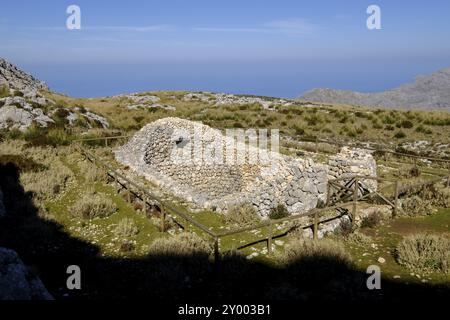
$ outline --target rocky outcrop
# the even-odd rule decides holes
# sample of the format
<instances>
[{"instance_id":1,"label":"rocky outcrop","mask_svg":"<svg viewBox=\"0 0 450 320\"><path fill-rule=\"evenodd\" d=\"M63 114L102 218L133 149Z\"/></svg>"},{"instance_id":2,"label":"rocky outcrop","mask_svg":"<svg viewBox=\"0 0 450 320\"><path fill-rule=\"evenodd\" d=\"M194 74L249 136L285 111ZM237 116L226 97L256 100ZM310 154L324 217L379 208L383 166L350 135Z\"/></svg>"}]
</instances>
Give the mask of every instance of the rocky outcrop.
<instances>
[{"instance_id":1,"label":"rocky outcrop","mask_svg":"<svg viewBox=\"0 0 450 320\"><path fill-rule=\"evenodd\" d=\"M216 106L229 105L238 105L259 104L263 109L270 110L275 110L276 107L281 106L287 106L295 104L295 102L287 99L282 99L265 97L253 96L238 95L222 93L216 93L202 92L200 93L187 93L183 98L184 101L200 101L206 103Z\"/></svg>"},{"instance_id":2,"label":"rocky outcrop","mask_svg":"<svg viewBox=\"0 0 450 320\"><path fill-rule=\"evenodd\" d=\"M28 269L21 260L15 251L0 247L0 300L52 300L53 298L47 290L39 278Z\"/></svg>"},{"instance_id":3,"label":"rocky outcrop","mask_svg":"<svg viewBox=\"0 0 450 320\"><path fill-rule=\"evenodd\" d=\"M29 90L33 91L44 90L49 90L48 86L43 82L35 78L31 75L19 69L14 65L2 58L0 58L0 85L7 85L10 89L19 90Z\"/></svg>"},{"instance_id":4,"label":"rocky outcrop","mask_svg":"<svg viewBox=\"0 0 450 320\"><path fill-rule=\"evenodd\" d=\"M324 200L326 196L327 170L326 166L314 163L311 159L301 159L289 157L237 141L208 126L186 120L175 118L164 118L147 125L142 129L124 146L115 151L117 161L132 168L136 172L175 195L205 208L210 208L224 212L231 206L247 202L253 205L261 217L266 217L272 208L282 203L291 213L303 212L315 207L319 200ZM245 155L237 153L247 149Z\"/></svg>"},{"instance_id":5,"label":"rocky outcrop","mask_svg":"<svg viewBox=\"0 0 450 320\"><path fill-rule=\"evenodd\" d=\"M43 101L38 98L34 99L29 99L22 97L8 97L0 99L0 129L11 129L15 128L24 131L33 123L35 123L43 127L47 127L49 123L54 123L53 119L44 114L43 110L39 107L41 102L45 102L45 97Z\"/></svg>"},{"instance_id":6,"label":"rocky outcrop","mask_svg":"<svg viewBox=\"0 0 450 320\"><path fill-rule=\"evenodd\" d=\"M303 100L327 103L338 103L342 104L394 108L404 108L411 109L415 108L434 109L450 109L450 67L436 72L430 75L417 77L415 81L393 89L388 91L376 93L363 93L346 90L338 90L323 88L315 89L305 93L298 99Z\"/></svg>"}]
</instances>

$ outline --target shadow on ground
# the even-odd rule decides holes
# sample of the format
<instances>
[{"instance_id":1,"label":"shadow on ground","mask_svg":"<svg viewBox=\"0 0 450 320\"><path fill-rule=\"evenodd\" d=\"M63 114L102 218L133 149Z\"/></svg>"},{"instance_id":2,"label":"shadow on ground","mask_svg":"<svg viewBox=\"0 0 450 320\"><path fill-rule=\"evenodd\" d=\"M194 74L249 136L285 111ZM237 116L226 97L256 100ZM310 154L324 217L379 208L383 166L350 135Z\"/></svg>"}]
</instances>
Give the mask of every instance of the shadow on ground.
<instances>
[{"instance_id":1,"label":"shadow on ground","mask_svg":"<svg viewBox=\"0 0 450 320\"><path fill-rule=\"evenodd\" d=\"M26 264L38 274L52 295L57 299L108 299L113 298L166 300L183 302L190 301L207 301L216 302L229 300L238 301L296 300L307 301L401 301L450 300L450 287L440 287L429 285L406 284L383 279L382 290L367 290L366 281L368 275L349 266L323 257L310 260L300 260L284 268L278 269L259 263L253 263L243 258L234 256L224 257L217 269L205 257L181 256L154 256L142 259L123 259L98 257L99 248L69 235L56 223L40 218L32 202L32 195L25 192L20 184L18 168L14 164L0 165L0 184L4 194L4 201L8 216L0 221L0 246L15 250ZM66 290L67 267L74 264L80 266L82 273L82 289L73 291Z\"/></svg>"}]
</instances>

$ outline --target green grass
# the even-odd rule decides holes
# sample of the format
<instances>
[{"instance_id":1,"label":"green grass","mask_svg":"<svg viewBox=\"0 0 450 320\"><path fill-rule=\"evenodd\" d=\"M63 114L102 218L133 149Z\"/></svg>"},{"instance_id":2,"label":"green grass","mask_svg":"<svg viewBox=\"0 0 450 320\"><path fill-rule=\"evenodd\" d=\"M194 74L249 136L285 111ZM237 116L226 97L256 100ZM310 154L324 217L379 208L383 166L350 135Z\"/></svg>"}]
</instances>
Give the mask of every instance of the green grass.
<instances>
[{"instance_id":1,"label":"green grass","mask_svg":"<svg viewBox=\"0 0 450 320\"><path fill-rule=\"evenodd\" d=\"M420 278L406 268L398 264L395 259L394 250L398 243L402 240L404 236L417 233L424 233L445 234L450 235L450 209L442 209L433 215L422 217L402 217L391 220L384 224L374 229L363 229L362 232L373 237L373 243L377 245L377 249L346 243L346 247L353 259L361 270L365 270L371 264L380 265L383 277L392 280L396 276L401 276L397 281L414 283L421 283L423 279L432 284L445 284L450 285L450 275L446 275L442 273L435 272L425 275L419 274ZM386 261L383 265L377 261L379 257L383 257Z\"/></svg>"},{"instance_id":2,"label":"green grass","mask_svg":"<svg viewBox=\"0 0 450 320\"><path fill-rule=\"evenodd\" d=\"M75 174L76 180L65 194L57 200L47 203L47 208L52 218L64 226L65 231L81 239L98 245L102 255L111 256L123 255L132 256L141 256L147 254L148 250L148 246L155 238L167 236L158 231L157 227L150 222L144 215L137 214L131 205L124 200L116 191L112 186L102 184L97 182L93 184L86 182L78 167L74 164L64 160L65 165L69 167ZM84 220L72 217L69 211L70 206L74 203L87 188L91 188L106 195L115 203L118 208L117 212L107 218L88 220ZM113 229L124 217L133 219L135 223L139 226L139 234L126 239L136 242L136 250L129 253L121 253L118 249L122 240L115 237ZM98 227L98 233L92 234L86 231L94 227Z\"/></svg>"},{"instance_id":3,"label":"green grass","mask_svg":"<svg viewBox=\"0 0 450 320\"><path fill-rule=\"evenodd\" d=\"M317 137L322 139L337 138L343 141L353 140L378 142L384 144L389 141L401 142L408 141L426 140L432 142L450 143L450 113L443 111L417 111L387 110L339 105L330 105L312 104L307 109L301 102L295 105L279 107L276 111L267 111L256 105L239 106L234 105L215 107L201 101L186 101L182 99L186 91L160 91L147 93L160 97L162 104L168 104L176 107L176 111L156 110L152 112L145 110L130 110L125 107L131 103L125 98L77 99L50 93L50 98L70 108L78 105L82 105L109 119L114 129L133 132L148 123L161 118L170 116L179 117L202 122L217 128L229 128L238 125L244 128L275 128L280 129L281 133L294 138Z\"/></svg>"}]
</instances>

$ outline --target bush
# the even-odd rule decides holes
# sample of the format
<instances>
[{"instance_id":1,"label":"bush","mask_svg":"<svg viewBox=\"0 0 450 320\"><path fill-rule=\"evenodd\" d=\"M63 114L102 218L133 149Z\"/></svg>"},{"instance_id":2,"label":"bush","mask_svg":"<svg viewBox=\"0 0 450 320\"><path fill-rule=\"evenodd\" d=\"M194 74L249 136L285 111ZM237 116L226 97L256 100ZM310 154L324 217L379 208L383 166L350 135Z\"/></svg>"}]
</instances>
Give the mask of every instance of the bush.
<instances>
[{"instance_id":1,"label":"bush","mask_svg":"<svg viewBox=\"0 0 450 320\"><path fill-rule=\"evenodd\" d=\"M260 220L254 207L251 204L247 203L245 204L237 205L228 210L228 214L224 215L224 219L226 223L235 224L240 226L244 226L251 225L258 223Z\"/></svg>"},{"instance_id":2,"label":"bush","mask_svg":"<svg viewBox=\"0 0 450 320\"><path fill-rule=\"evenodd\" d=\"M397 131L399 132L395 133L394 138L398 139L402 139L406 137L406 134L402 131Z\"/></svg>"},{"instance_id":3,"label":"bush","mask_svg":"<svg viewBox=\"0 0 450 320\"><path fill-rule=\"evenodd\" d=\"M99 194L88 194L76 201L74 205L70 208L72 215L86 219L100 218L104 218L109 216L117 211L117 207L112 200L106 197Z\"/></svg>"},{"instance_id":4,"label":"bush","mask_svg":"<svg viewBox=\"0 0 450 320\"><path fill-rule=\"evenodd\" d=\"M4 84L0 86L0 98L8 97L9 95L9 89L7 85Z\"/></svg>"},{"instance_id":5,"label":"bush","mask_svg":"<svg viewBox=\"0 0 450 320\"><path fill-rule=\"evenodd\" d=\"M319 285L323 285L334 281L338 279L342 280L342 276L349 273L348 272L353 266L350 255L345 250L342 244L329 239L314 240L308 239L297 239L288 243L285 247L284 252L279 254L279 261L286 266L291 281L305 287L309 286L314 289Z\"/></svg>"},{"instance_id":6,"label":"bush","mask_svg":"<svg viewBox=\"0 0 450 320\"><path fill-rule=\"evenodd\" d=\"M272 208L271 209L269 214L269 218L272 219L280 219L289 216L289 213L287 209L284 205L280 204L276 206L278 207Z\"/></svg>"},{"instance_id":7,"label":"bush","mask_svg":"<svg viewBox=\"0 0 450 320\"><path fill-rule=\"evenodd\" d=\"M354 231L354 227L350 219L342 219L341 223L340 223L338 228L335 229L334 233L338 235L343 235L341 236L348 237Z\"/></svg>"},{"instance_id":8,"label":"bush","mask_svg":"<svg viewBox=\"0 0 450 320\"><path fill-rule=\"evenodd\" d=\"M421 271L441 271L445 273L450 273L450 239L443 236L422 234L408 236L396 246L396 258L398 263L412 270Z\"/></svg>"},{"instance_id":9,"label":"bush","mask_svg":"<svg viewBox=\"0 0 450 320\"><path fill-rule=\"evenodd\" d=\"M62 192L68 184L73 175L73 173L64 164L50 156L49 159L54 159L54 161L48 161L52 164L47 166L48 170L31 171L23 172L20 177L20 180L26 191L31 192L35 200L49 200Z\"/></svg>"},{"instance_id":10,"label":"bush","mask_svg":"<svg viewBox=\"0 0 450 320\"><path fill-rule=\"evenodd\" d=\"M19 90L15 90L13 95L16 97L22 97L24 96L23 92L22 92Z\"/></svg>"},{"instance_id":11,"label":"bush","mask_svg":"<svg viewBox=\"0 0 450 320\"><path fill-rule=\"evenodd\" d=\"M133 219L128 218L124 218L126 219L121 220L118 224L114 230L114 234L119 237L130 237L135 235L138 234L139 230Z\"/></svg>"},{"instance_id":12,"label":"bush","mask_svg":"<svg viewBox=\"0 0 450 320\"><path fill-rule=\"evenodd\" d=\"M407 120L403 120L400 124L400 125L402 128L406 128L409 129L414 127L414 125L411 121Z\"/></svg>"},{"instance_id":13,"label":"bush","mask_svg":"<svg viewBox=\"0 0 450 320\"><path fill-rule=\"evenodd\" d=\"M56 146L69 145L71 141L70 136L66 133L64 129L60 128L53 128L49 129L40 127L36 125L32 125L23 135L23 138L28 142L28 146Z\"/></svg>"},{"instance_id":14,"label":"bush","mask_svg":"<svg viewBox=\"0 0 450 320\"><path fill-rule=\"evenodd\" d=\"M422 199L429 202L433 205L437 207L450 208L450 188L446 188L444 184L434 184L429 186L425 186L420 190L419 194Z\"/></svg>"},{"instance_id":15,"label":"bush","mask_svg":"<svg viewBox=\"0 0 450 320\"><path fill-rule=\"evenodd\" d=\"M363 228L372 228L378 226L381 222L382 218L381 214L377 211L375 211L366 216L362 219L361 226Z\"/></svg>"},{"instance_id":16,"label":"bush","mask_svg":"<svg viewBox=\"0 0 450 320\"><path fill-rule=\"evenodd\" d=\"M82 174L86 180L86 181L91 182L97 182L101 181L102 182L106 180L106 176L105 172L92 163L87 161L83 161L78 164Z\"/></svg>"},{"instance_id":17,"label":"bush","mask_svg":"<svg viewBox=\"0 0 450 320\"><path fill-rule=\"evenodd\" d=\"M366 246L370 246L373 242L372 238L371 237L359 232L355 232L350 234L344 239L347 241L347 242L358 245Z\"/></svg>"},{"instance_id":18,"label":"bush","mask_svg":"<svg viewBox=\"0 0 450 320\"><path fill-rule=\"evenodd\" d=\"M152 255L165 256L203 256L208 257L212 250L211 246L205 241L197 235L193 233L184 232L169 238L162 238L156 239L150 247L150 251Z\"/></svg>"},{"instance_id":19,"label":"bush","mask_svg":"<svg viewBox=\"0 0 450 320\"><path fill-rule=\"evenodd\" d=\"M434 208L430 202L431 201L427 201L416 195L413 196L408 198L403 199L401 206L402 204L403 213L408 216L421 216L428 215L432 214Z\"/></svg>"}]
</instances>

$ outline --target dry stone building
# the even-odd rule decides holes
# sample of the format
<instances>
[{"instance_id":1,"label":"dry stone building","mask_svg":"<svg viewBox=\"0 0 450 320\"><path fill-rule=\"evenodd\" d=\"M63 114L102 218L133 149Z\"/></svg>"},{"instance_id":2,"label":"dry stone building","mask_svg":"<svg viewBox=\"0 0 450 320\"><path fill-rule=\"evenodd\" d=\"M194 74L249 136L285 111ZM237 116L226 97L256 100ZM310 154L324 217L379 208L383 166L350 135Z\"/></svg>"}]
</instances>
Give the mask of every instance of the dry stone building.
<instances>
[{"instance_id":1,"label":"dry stone building","mask_svg":"<svg viewBox=\"0 0 450 320\"><path fill-rule=\"evenodd\" d=\"M285 206L291 214L304 212L316 207L319 201L325 201L326 197L329 168L328 165L316 163L308 158L295 158L283 155L251 143L252 135L248 133L248 143L235 137L224 134L220 131L199 123L177 118L164 118L149 124L144 127L125 145L114 151L117 160L172 194L202 207L224 212L232 206L251 202L260 217L267 217L271 209L280 204ZM340 158L355 155L346 151L339 155L331 163L331 177L336 177L347 172L347 167L353 170L352 162L346 163Z\"/></svg>"}]
</instances>

